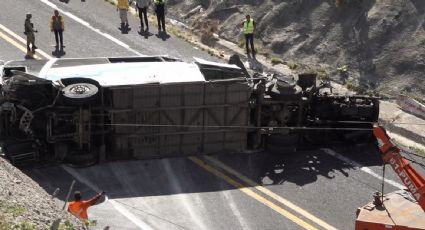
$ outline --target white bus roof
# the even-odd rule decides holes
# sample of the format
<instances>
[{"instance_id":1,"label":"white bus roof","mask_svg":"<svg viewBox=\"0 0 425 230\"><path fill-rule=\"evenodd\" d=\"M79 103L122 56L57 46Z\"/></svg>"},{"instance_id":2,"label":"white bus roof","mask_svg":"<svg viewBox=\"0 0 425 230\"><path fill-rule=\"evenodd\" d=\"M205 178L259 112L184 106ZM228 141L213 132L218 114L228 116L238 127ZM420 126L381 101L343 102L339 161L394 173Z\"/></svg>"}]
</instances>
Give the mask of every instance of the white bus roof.
<instances>
[{"instance_id":1,"label":"white bus roof","mask_svg":"<svg viewBox=\"0 0 425 230\"><path fill-rule=\"evenodd\" d=\"M75 66L67 67L45 68L40 73L39 77L49 80L54 81L66 78L89 78L98 81L101 86L114 86L155 83L164 84L168 83L189 82L204 82L205 79L199 68L195 63L175 62L134 62L132 63L113 63Z\"/></svg>"}]
</instances>

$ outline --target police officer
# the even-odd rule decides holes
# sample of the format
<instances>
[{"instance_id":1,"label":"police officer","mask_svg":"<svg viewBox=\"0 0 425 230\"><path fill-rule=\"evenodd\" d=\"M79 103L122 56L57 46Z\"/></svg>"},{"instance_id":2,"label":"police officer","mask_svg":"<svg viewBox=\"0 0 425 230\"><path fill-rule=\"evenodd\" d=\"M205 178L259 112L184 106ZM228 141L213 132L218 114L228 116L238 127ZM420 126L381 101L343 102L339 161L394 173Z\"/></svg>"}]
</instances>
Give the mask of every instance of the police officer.
<instances>
[{"instance_id":1,"label":"police officer","mask_svg":"<svg viewBox=\"0 0 425 230\"><path fill-rule=\"evenodd\" d=\"M35 33L38 31L34 29L34 26L32 22L31 21L32 15L28 13L27 15L26 13L26 17L24 25L24 34L26 35L27 39L27 52L30 53L30 52L35 53L35 49L37 49L37 47L35 45L35 37L34 33ZM30 47L30 43L31 45L31 50Z\"/></svg>"},{"instance_id":2,"label":"police officer","mask_svg":"<svg viewBox=\"0 0 425 230\"><path fill-rule=\"evenodd\" d=\"M249 47L249 43L251 46L252 54L255 55L254 42L254 41L255 21L251 18L249 14L248 14L242 24L245 37L246 49L247 54L251 53L250 52Z\"/></svg>"},{"instance_id":3,"label":"police officer","mask_svg":"<svg viewBox=\"0 0 425 230\"><path fill-rule=\"evenodd\" d=\"M58 10L54 10L54 14L51 18L50 23L50 28L51 32L54 32L56 44L56 47L58 47L59 41L60 39L60 46L63 47L63 38L64 24L64 20L62 16L60 15L59 14Z\"/></svg>"},{"instance_id":4,"label":"police officer","mask_svg":"<svg viewBox=\"0 0 425 230\"><path fill-rule=\"evenodd\" d=\"M158 33L162 32L161 31L161 26L163 31L165 33L166 33L165 24L165 5L164 1L166 0L154 0L155 9L156 17L157 15L158 29Z\"/></svg>"},{"instance_id":5,"label":"police officer","mask_svg":"<svg viewBox=\"0 0 425 230\"><path fill-rule=\"evenodd\" d=\"M147 14L147 9L150 4L150 0L136 0L136 4L139 15L141 25L140 27L142 32L144 29L144 27L143 18L146 25L146 31L149 31L149 28Z\"/></svg>"}]
</instances>

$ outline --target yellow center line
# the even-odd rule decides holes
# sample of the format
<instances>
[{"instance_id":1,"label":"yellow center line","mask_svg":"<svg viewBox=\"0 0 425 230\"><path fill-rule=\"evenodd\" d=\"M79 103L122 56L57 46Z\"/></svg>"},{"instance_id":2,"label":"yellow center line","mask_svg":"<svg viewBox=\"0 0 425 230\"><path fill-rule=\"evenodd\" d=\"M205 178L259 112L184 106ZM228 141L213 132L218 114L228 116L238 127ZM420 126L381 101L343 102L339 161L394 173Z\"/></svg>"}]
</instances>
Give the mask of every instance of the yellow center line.
<instances>
[{"instance_id":1,"label":"yellow center line","mask_svg":"<svg viewBox=\"0 0 425 230\"><path fill-rule=\"evenodd\" d=\"M205 155L205 159L232 175L236 177L245 183L251 186L272 198L282 204L312 221L325 229L330 230L336 230L336 228L322 220L310 213L294 204L288 200L280 196L268 189L262 186L255 182L233 169L222 162L214 158Z\"/></svg>"},{"instance_id":2,"label":"yellow center line","mask_svg":"<svg viewBox=\"0 0 425 230\"><path fill-rule=\"evenodd\" d=\"M19 49L26 53L27 53L26 44L26 39L23 38L18 35L6 27L4 25L0 24L0 29L2 30L11 36L10 37L3 33L0 32L2 38L10 43ZM52 59L52 57L43 51L39 49L37 49L36 52L47 59ZM36 59L41 59L38 56L31 53L28 53L29 56L31 56ZM23 46L15 41L16 40L20 42L24 44L26 46ZM11 38L12 36L15 40Z\"/></svg>"},{"instance_id":3,"label":"yellow center line","mask_svg":"<svg viewBox=\"0 0 425 230\"><path fill-rule=\"evenodd\" d=\"M14 46L25 53L27 53L27 48L18 43L10 37L0 31L0 37ZM41 59L38 56L31 53L28 53L28 55L36 59Z\"/></svg>"},{"instance_id":4,"label":"yellow center line","mask_svg":"<svg viewBox=\"0 0 425 230\"><path fill-rule=\"evenodd\" d=\"M17 40L20 41L20 42L25 44L26 42L26 40L15 33L11 31L11 30L4 26L5 25L0 24L0 29L4 31L13 37Z\"/></svg>"},{"instance_id":5,"label":"yellow center line","mask_svg":"<svg viewBox=\"0 0 425 230\"><path fill-rule=\"evenodd\" d=\"M207 165L201 159L194 157L189 157L189 159L203 168L226 181L236 187L249 196L269 207L306 229L317 229L307 223L286 210L274 204L265 198L259 195L238 182L229 177L217 170ZM328 230L335 230L336 228L330 225L304 210L289 201L258 184L219 161L210 157L205 157L210 161L214 163L224 170L235 176L251 186L269 196L284 205L288 207ZM26 47L20 44L13 39L14 38L22 43L26 44L26 40L4 26L0 23L0 29L9 34L12 38L0 31L0 37L25 53L27 53ZM52 59L52 57L43 51L39 49L36 51L47 59ZM29 55L36 59L40 59L39 55L34 55L30 52Z\"/></svg>"},{"instance_id":6,"label":"yellow center line","mask_svg":"<svg viewBox=\"0 0 425 230\"><path fill-rule=\"evenodd\" d=\"M200 159L196 157L187 157L192 161L198 165L214 175L223 179L230 184L237 188L242 192L256 200L272 209L285 217L302 227L309 230L318 230L314 227L298 217L286 210L276 205L262 196L256 193L242 184L238 182L226 175L214 168L208 165Z\"/></svg>"}]
</instances>

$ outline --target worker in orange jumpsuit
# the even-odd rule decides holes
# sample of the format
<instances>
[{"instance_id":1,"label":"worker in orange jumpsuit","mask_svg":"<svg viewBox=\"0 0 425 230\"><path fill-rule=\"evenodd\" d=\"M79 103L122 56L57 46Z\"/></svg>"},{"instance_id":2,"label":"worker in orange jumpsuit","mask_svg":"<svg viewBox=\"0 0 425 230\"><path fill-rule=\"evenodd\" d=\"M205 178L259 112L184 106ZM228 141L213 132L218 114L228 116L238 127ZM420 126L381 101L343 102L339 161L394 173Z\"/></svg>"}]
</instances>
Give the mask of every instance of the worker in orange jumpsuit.
<instances>
[{"instance_id":1,"label":"worker in orange jumpsuit","mask_svg":"<svg viewBox=\"0 0 425 230\"><path fill-rule=\"evenodd\" d=\"M88 219L87 210L90 206L94 205L105 193L105 192L98 193L97 195L92 198L88 200L82 200L81 193L77 190L74 194L75 201L69 202L68 209L69 212L75 216L83 220L87 220Z\"/></svg>"}]
</instances>

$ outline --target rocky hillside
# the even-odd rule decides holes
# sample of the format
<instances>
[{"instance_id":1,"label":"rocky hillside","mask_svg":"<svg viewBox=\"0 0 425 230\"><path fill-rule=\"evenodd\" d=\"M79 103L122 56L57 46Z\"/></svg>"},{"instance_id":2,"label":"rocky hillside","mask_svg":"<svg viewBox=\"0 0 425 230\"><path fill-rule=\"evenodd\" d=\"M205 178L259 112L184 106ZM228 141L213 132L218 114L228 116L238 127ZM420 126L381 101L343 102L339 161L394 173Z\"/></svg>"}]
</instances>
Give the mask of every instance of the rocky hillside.
<instances>
[{"instance_id":1,"label":"rocky hillside","mask_svg":"<svg viewBox=\"0 0 425 230\"><path fill-rule=\"evenodd\" d=\"M21 229L29 230L42 229L49 229L53 226L58 227L52 229L80 229L81 225L78 220L68 213L62 210L58 203L36 183L18 169L14 167L2 158L0 156L0 230ZM58 221L55 226L54 221Z\"/></svg>"},{"instance_id":2,"label":"rocky hillside","mask_svg":"<svg viewBox=\"0 0 425 230\"><path fill-rule=\"evenodd\" d=\"M369 88L376 89L395 94L401 90L425 95L425 0L265 0L187 0L183 1L168 0L168 16L184 21L190 25L208 19L217 21L219 25L218 35L237 44L243 40L240 25L246 13L250 13L257 23L256 39L262 53L271 53L270 57L279 58L289 63L294 63L299 66L306 65L319 65L336 80L344 81L335 71L338 67L347 66L349 76L355 78L359 84Z\"/></svg>"}]
</instances>

